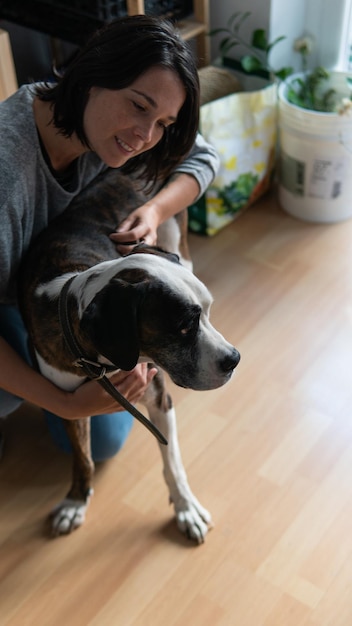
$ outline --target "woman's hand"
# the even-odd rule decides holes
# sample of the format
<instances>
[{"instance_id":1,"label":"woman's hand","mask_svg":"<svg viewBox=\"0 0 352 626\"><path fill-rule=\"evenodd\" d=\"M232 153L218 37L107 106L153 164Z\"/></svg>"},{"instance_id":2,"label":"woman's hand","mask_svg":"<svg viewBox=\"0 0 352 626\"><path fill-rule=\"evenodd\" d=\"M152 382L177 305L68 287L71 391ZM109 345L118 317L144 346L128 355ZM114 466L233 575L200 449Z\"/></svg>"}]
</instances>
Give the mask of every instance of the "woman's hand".
<instances>
[{"instance_id":1,"label":"woman's hand","mask_svg":"<svg viewBox=\"0 0 352 626\"><path fill-rule=\"evenodd\" d=\"M63 418L68 419L75 419L88 416L102 414L107 414L126 410L96 381L88 381L80 386L72 393L66 394L66 407L60 413ZM157 372L157 368L152 368L148 369L147 363L140 363L132 370L127 372L121 370L109 378L110 381L127 400L133 404L137 403L142 397L151 381Z\"/></svg>"},{"instance_id":2,"label":"woman's hand","mask_svg":"<svg viewBox=\"0 0 352 626\"><path fill-rule=\"evenodd\" d=\"M155 194L153 198L135 210L121 223L116 232L111 234L110 237L115 243L120 254L124 255L130 252L134 245L143 241L147 244L151 245L155 245L157 240L157 230L160 225L171 217L182 211L192 204L198 196L200 189L198 182L193 176L185 173L175 172L168 180L160 190Z\"/></svg>"},{"instance_id":3,"label":"woman's hand","mask_svg":"<svg viewBox=\"0 0 352 626\"><path fill-rule=\"evenodd\" d=\"M132 250L134 245L143 242L149 245L155 245L157 238L157 229L159 225L159 219L157 207L150 201L134 210L120 225L115 233L110 234L111 240L115 243L119 252L124 255Z\"/></svg>"}]
</instances>

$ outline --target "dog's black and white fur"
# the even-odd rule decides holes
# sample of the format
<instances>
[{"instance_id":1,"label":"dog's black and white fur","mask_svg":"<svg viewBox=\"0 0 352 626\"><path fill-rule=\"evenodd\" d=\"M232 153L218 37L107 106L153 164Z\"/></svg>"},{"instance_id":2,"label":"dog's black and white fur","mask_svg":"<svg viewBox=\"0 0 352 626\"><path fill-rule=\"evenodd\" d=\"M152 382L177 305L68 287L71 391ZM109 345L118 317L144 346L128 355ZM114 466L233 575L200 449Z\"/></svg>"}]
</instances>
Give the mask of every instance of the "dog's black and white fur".
<instances>
[{"instance_id":1,"label":"dog's black and white fur","mask_svg":"<svg viewBox=\"0 0 352 626\"><path fill-rule=\"evenodd\" d=\"M239 360L239 354L209 322L209 311L212 299L204 284L197 279L189 268L191 264L187 252L185 222L180 218L171 220L161 229L164 239L157 244L174 252L183 247L182 264L171 254L147 246L137 247L132 254L121 257L108 236L130 212L146 200L136 192L131 182L116 171L112 170L103 175L81 194L60 217L56 218L39 237L26 256L21 273L21 307L41 372L57 385L66 390L73 390L84 381L84 373L77 367L62 335L58 314L58 300L61 289L70 276L74 276L68 292L68 310L74 332L87 357L95 361L117 365L116 369L130 370L140 361L154 362L159 368L142 401L148 411L151 420L168 440L168 446L160 445L164 467L164 474L180 530L198 542L202 542L211 523L210 514L201 505L191 491L181 459L177 437L175 411L165 387L162 369L166 371L177 385L198 390L214 389L227 382ZM93 465L90 452L89 419L65 421L74 452L72 485L66 497L55 509L50 519L54 535L68 533L83 523L92 487Z\"/></svg>"}]
</instances>

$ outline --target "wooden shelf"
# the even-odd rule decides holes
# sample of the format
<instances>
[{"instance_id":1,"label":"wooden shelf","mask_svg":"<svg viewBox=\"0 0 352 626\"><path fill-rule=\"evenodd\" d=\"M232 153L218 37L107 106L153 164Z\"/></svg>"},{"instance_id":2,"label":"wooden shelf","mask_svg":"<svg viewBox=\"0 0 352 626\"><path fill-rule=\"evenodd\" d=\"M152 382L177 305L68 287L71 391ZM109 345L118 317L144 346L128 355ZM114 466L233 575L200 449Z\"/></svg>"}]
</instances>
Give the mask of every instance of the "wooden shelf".
<instances>
[{"instance_id":1,"label":"wooden shelf","mask_svg":"<svg viewBox=\"0 0 352 626\"><path fill-rule=\"evenodd\" d=\"M182 36L186 40L195 39L197 50L198 66L202 67L208 65L210 61L210 45L207 33L209 30L209 0L193 0L193 15L182 19L176 24L180 31ZM144 0L127 0L127 10L129 15L144 14Z\"/></svg>"},{"instance_id":2,"label":"wooden shelf","mask_svg":"<svg viewBox=\"0 0 352 626\"><path fill-rule=\"evenodd\" d=\"M189 20L183 19L177 23L177 27L178 27L182 35L182 37L186 40L190 39L202 34L206 31L204 24L193 20Z\"/></svg>"},{"instance_id":3,"label":"wooden shelf","mask_svg":"<svg viewBox=\"0 0 352 626\"><path fill-rule=\"evenodd\" d=\"M9 36L7 32L1 29L0 30L0 101L5 99L13 94L18 89L16 73L13 59Z\"/></svg>"}]
</instances>

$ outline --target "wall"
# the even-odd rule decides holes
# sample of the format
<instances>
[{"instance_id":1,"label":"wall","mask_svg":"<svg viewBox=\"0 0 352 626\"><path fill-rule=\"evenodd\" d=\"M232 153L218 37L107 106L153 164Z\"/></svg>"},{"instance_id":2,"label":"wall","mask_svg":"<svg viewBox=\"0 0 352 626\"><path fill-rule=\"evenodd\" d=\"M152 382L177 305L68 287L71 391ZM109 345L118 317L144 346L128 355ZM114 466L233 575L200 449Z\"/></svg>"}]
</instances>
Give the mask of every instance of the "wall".
<instances>
[{"instance_id":1,"label":"wall","mask_svg":"<svg viewBox=\"0 0 352 626\"><path fill-rule=\"evenodd\" d=\"M292 50L295 39L305 34L313 35L315 42L315 48L309 60L310 67L320 64L328 68L341 67L345 66L348 46L348 31L351 20L352 4L351 0L273 0L218 0L210 0L211 28L225 26L228 19L236 11L250 11L251 15L241 31L249 40L253 28L265 28L271 41L280 36L284 35L287 39L278 44L271 54L271 64L277 68L287 65L292 65L298 72L301 68L301 62L300 55ZM218 54L218 43L221 36L215 36L211 44L213 60ZM231 55L235 58L239 58L243 52L240 48L235 48Z\"/></svg>"},{"instance_id":2,"label":"wall","mask_svg":"<svg viewBox=\"0 0 352 626\"><path fill-rule=\"evenodd\" d=\"M349 49L349 25L351 22L351 0L308 0L306 8L306 19L307 29L315 36L316 44L316 50L312 62L315 64L321 64L328 68L347 69L347 65Z\"/></svg>"}]
</instances>

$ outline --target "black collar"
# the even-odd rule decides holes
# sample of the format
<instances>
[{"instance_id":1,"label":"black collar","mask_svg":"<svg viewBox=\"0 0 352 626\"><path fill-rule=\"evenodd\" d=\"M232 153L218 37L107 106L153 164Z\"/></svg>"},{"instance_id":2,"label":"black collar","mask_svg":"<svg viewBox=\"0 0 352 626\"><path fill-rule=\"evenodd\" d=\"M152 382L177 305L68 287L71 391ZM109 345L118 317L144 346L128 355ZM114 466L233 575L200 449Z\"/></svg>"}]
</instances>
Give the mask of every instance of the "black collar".
<instances>
[{"instance_id":1,"label":"black collar","mask_svg":"<svg viewBox=\"0 0 352 626\"><path fill-rule=\"evenodd\" d=\"M167 445L167 440L152 422L148 419L118 391L106 376L107 372L115 371L120 368L114 365L102 364L98 362L92 361L84 357L83 352L73 333L68 314L67 297L69 288L75 276L72 276L64 285L60 293L58 305L58 310L59 320L66 343L74 359L74 365L81 367L88 378L96 380L131 414L143 424L158 440L162 444Z\"/></svg>"}]
</instances>

